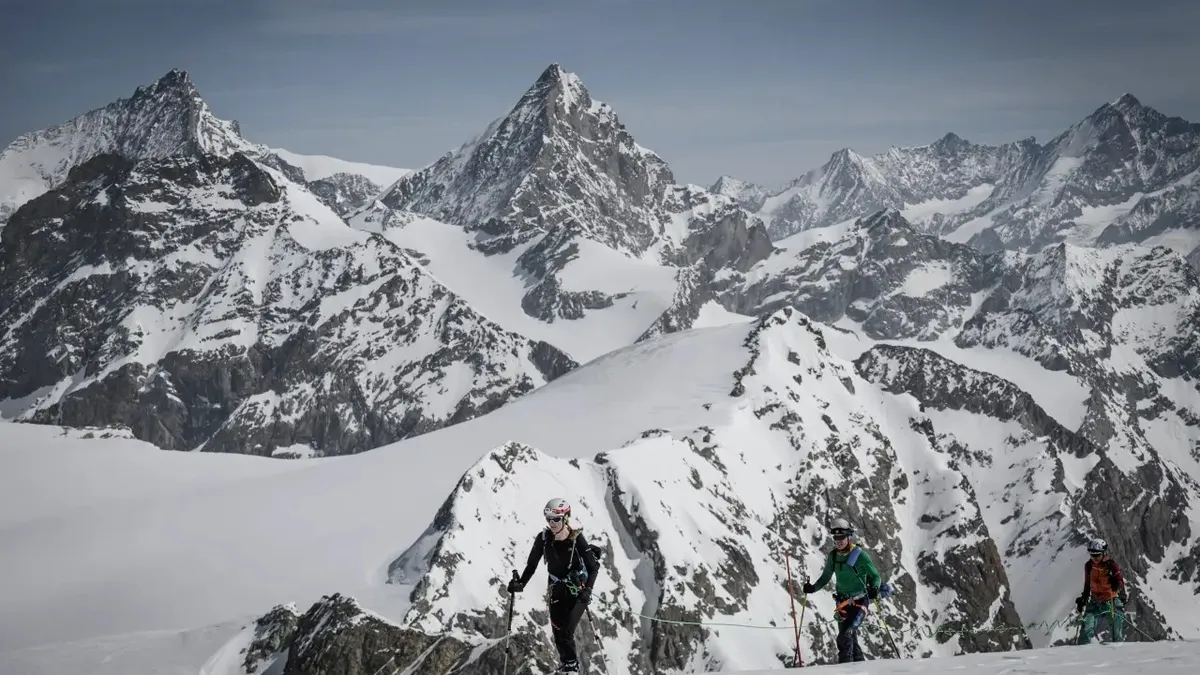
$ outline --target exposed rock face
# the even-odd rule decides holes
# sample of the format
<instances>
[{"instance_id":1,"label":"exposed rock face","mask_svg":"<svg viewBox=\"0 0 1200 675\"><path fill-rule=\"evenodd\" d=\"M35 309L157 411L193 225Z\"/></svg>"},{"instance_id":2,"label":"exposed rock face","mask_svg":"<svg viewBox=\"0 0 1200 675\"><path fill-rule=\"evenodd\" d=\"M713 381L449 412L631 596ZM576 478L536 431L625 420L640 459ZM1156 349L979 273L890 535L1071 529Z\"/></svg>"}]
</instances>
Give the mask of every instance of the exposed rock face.
<instances>
[{"instance_id":1,"label":"exposed rock face","mask_svg":"<svg viewBox=\"0 0 1200 675\"><path fill-rule=\"evenodd\" d=\"M971 248L918 232L895 211L885 211L861 220L843 236L796 251L781 251L762 264L744 274L730 274L733 283L720 294L723 303L729 310L750 316L792 305L818 321L835 322L845 317L862 325L863 331L873 339L934 338L959 325L972 306L976 294L990 289L1003 269L1002 257L987 257Z\"/></svg>"},{"instance_id":2,"label":"exposed rock face","mask_svg":"<svg viewBox=\"0 0 1200 675\"><path fill-rule=\"evenodd\" d=\"M459 673L473 675L495 672L502 664L487 653L478 660L468 663L472 654L472 646L452 638L430 635L397 626L365 611L351 598L335 594L316 603L300 619L288 653L287 665L282 675L370 675L388 670L429 673Z\"/></svg>"},{"instance_id":3,"label":"exposed rock face","mask_svg":"<svg viewBox=\"0 0 1200 675\"><path fill-rule=\"evenodd\" d=\"M382 238L349 228L303 188L237 152L229 157L205 155L136 162L116 155L101 155L74 169L66 184L19 208L0 238L0 296L10 299L0 311L0 399L25 400L23 419L72 425L128 426L136 436L165 448L257 453L341 454L359 451L480 415L576 366L575 362L547 344L534 342L498 328L437 283L400 249Z\"/></svg>"},{"instance_id":4,"label":"exposed rock face","mask_svg":"<svg viewBox=\"0 0 1200 675\"><path fill-rule=\"evenodd\" d=\"M249 675L267 675L271 673L282 673L291 644L295 636L300 618L295 605L279 605L255 621L253 637L248 646L244 651L243 670Z\"/></svg>"}]
</instances>

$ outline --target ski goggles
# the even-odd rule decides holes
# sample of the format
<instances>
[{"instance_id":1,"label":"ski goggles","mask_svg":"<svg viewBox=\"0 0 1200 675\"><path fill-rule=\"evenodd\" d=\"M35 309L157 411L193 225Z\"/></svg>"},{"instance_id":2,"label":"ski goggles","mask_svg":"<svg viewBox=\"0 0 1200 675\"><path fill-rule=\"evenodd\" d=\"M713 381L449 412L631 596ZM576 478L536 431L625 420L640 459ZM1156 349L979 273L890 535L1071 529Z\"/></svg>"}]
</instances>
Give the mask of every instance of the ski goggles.
<instances>
[{"instance_id":1,"label":"ski goggles","mask_svg":"<svg viewBox=\"0 0 1200 675\"><path fill-rule=\"evenodd\" d=\"M563 522L564 518L563 516L551 516L546 518L547 523L559 523Z\"/></svg>"}]
</instances>

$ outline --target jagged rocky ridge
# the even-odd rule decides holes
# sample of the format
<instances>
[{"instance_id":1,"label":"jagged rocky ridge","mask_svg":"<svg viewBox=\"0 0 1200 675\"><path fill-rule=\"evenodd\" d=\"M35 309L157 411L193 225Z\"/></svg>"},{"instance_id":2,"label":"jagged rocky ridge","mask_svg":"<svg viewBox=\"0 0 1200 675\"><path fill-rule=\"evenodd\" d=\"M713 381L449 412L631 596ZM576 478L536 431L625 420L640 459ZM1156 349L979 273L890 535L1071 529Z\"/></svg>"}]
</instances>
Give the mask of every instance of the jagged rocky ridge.
<instances>
[{"instance_id":1,"label":"jagged rocky ridge","mask_svg":"<svg viewBox=\"0 0 1200 675\"><path fill-rule=\"evenodd\" d=\"M914 346L879 345L850 364L830 350L842 331L818 324L785 307L746 327L745 365L730 375L729 402L711 401L712 421L689 430L649 429L623 447L583 461L552 458L518 442L499 447L466 472L424 535L390 565L389 582L411 590L411 608L392 624L378 619L318 633L326 652L326 659L376 668L395 652L410 655L391 666L413 667L421 649L436 644L445 658L419 662L424 673L487 672L466 659L469 652L488 664L502 656L506 580L512 567L520 568L538 527L528 514L538 512L549 482L573 499L577 522L602 550L602 573L592 605L593 622L580 625L580 641L591 672L671 673L779 667L790 659L792 638L782 548L792 551L792 569L815 573L828 546L823 525L834 514L846 514L860 524L861 538L900 593L886 604L889 629L906 657L1013 648L1074 635L1066 623L1051 637L1021 626L1058 620L1073 601L1082 564L1078 549L1087 533L1103 532L1128 569L1137 627L1154 638L1170 635L1170 596L1197 583L1184 555L1171 561L1168 551L1194 540L1187 524L1200 490L1170 458L1153 457L1130 469L1128 451L1101 447L1054 419L1014 383ZM516 597L514 667L546 668L553 660L541 594L534 588ZM807 664L828 662L833 634L828 594L812 596L803 637ZM891 647L876 624L863 634L868 653L888 657ZM706 622L754 624L765 630L704 626ZM364 631L390 636L363 649ZM481 548L501 554L480 560ZM1172 588L1151 583L1173 578Z\"/></svg>"},{"instance_id":2,"label":"jagged rocky ridge","mask_svg":"<svg viewBox=\"0 0 1200 675\"><path fill-rule=\"evenodd\" d=\"M532 389L577 365L554 347L507 332L481 316L423 271L420 264L385 239L349 228L307 190L240 153L134 161L115 155L101 155L73 169L66 183L19 208L0 235L0 326L0 396L26 420L84 426L128 426L137 437L165 448L269 454L273 452L335 454L357 452L476 416Z\"/></svg>"},{"instance_id":3,"label":"jagged rocky ridge","mask_svg":"<svg viewBox=\"0 0 1200 675\"><path fill-rule=\"evenodd\" d=\"M870 215L882 209L899 209L923 230L970 243L986 251L1001 249L1034 250L1063 241L1092 245L1163 241L1186 255L1200 243L1200 200L1200 124L1161 114L1127 94L1107 104L1043 145L1031 138L998 146L978 145L951 133L926 146L896 148L867 158L847 148L834 153L827 163L776 191L725 177L711 188L735 197L765 220L773 239Z\"/></svg>"}]
</instances>

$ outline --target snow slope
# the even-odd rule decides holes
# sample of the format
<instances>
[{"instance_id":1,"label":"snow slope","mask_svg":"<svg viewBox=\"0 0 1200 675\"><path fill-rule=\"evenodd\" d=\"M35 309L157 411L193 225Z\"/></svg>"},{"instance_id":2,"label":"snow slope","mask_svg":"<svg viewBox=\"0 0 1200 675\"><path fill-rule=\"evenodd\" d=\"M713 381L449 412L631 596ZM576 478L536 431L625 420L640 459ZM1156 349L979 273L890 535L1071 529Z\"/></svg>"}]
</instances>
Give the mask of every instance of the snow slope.
<instances>
[{"instance_id":1,"label":"snow slope","mask_svg":"<svg viewBox=\"0 0 1200 675\"><path fill-rule=\"evenodd\" d=\"M340 173L362 176L384 189L414 170L410 169L348 161L323 155L304 155L273 147L270 151L288 163L301 169L306 180L310 182L329 178Z\"/></svg>"},{"instance_id":2,"label":"snow slope","mask_svg":"<svg viewBox=\"0 0 1200 675\"><path fill-rule=\"evenodd\" d=\"M563 319L547 322L523 310L523 299L531 283L521 271L520 260L536 243L526 242L506 252L487 255L472 246L476 236L464 228L412 213L367 209L349 217L350 225L365 231L378 232L397 245L420 254L428 272L483 315L510 331L555 345L581 363L632 343L669 307L676 287L676 268L626 256L595 241L579 239L575 255L563 263L558 276L562 291L579 293L596 292L615 297L610 305L593 308L574 319Z\"/></svg>"},{"instance_id":3,"label":"snow slope","mask_svg":"<svg viewBox=\"0 0 1200 675\"><path fill-rule=\"evenodd\" d=\"M6 496L0 551L22 551L21 556L0 556L0 649L135 631L202 626L261 611L281 601L313 601L317 595L336 589L361 595L373 609L402 611L408 603L403 593L381 586L389 562L419 536L463 472L489 450L511 439L525 441L557 456L585 458L620 445L645 428L695 425L706 401L728 394L729 374L743 362L738 347L750 327L736 326L675 335L619 352L571 373L484 417L360 455L323 460L278 461L221 454L203 458L224 470L190 484L181 478L201 466L194 453L138 453L134 446L107 453L84 473L66 466L82 453L107 451L92 441L33 442L25 425L0 424L0 495ZM66 487L32 495L28 487L86 480L87 495L62 501Z\"/></svg>"}]
</instances>

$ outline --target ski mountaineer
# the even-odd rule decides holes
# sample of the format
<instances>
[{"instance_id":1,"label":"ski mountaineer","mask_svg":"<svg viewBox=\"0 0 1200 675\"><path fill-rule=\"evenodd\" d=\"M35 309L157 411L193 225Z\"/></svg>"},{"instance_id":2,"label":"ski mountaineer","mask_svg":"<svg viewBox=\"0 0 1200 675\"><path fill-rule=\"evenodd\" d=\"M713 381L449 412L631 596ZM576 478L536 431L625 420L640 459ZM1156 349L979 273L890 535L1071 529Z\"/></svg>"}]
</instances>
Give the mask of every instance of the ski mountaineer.
<instances>
[{"instance_id":1,"label":"ski mountaineer","mask_svg":"<svg viewBox=\"0 0 1200 675\"><path fill-rule=\"evenodd\" d=\"M1083 592L1075 602L1082 626L1078 640L1080 645L1088 644L1095 635L1097 619L1104 616L1109 619L1111 630L1111 641L1120 642L1123 638L1124 606L1127 601L1127 591L1120 567L1108 554L1108 546L1105 540L1096 538L1086 545L1090 558L1084 565L1084 581Z\"/></svg>"},{"instance_id":2,"label":"ski mountaineer","mask_svg":"<svg viewBox=\"0 0 1200 675\"><path fill-rule=\"evenodd\" d=\"M547 591L548 607L554 642L559 654L561 673L574 673L579 671L574 635L576 627L587 607L599 568L594 549L588 546L580 530L572 527L570 523L571 507L563 498L553 498L544 506L543 513L548 525L535 537L523 575L516 579L516 571L507 588L510 593L521 592L531 579L541 559L545 558L549 580Z\"/></svg>"},{"instance_id":3,"label":"ski mountaineer","mask_svg":"<svg viewBox=\"0 0 1200 675\"><path fill-rule=\"evenodd\" d=\"M838 650L838 663L866 660L858 641L858 629L866 615L869 602L881 597L891 596L891 585L881 583L881 577L869 554L853 542L854 530L845 519L838 518L830 525L829 532L835 543L835 549L828 554L821 576L813 583L805 582L802 591L807 595L822 589L829 581L832 575L836 577L834 596L839 625L839 632L836 642Z\"/></svg>"}]
</instances>

